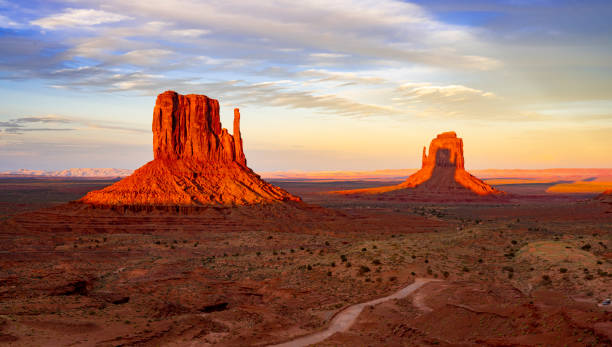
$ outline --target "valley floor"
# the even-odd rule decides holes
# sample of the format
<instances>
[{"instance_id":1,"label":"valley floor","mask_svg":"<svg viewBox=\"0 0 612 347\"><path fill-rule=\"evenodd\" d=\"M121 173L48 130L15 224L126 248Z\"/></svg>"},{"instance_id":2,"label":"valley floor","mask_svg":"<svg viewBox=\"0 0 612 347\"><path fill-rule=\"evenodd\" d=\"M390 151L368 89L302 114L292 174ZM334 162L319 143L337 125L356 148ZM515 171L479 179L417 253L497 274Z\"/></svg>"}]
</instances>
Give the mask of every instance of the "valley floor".
<instances>
[{"instance_id":1,"label":"valley floor","mask_svg":"<svg viewBox=\"0 0 612 347\"><path fill-rule=\"evenodd\" d=\"M80 209L60 203L76 199L92 186L112 183L69 181L50 184L10 181L10 195L3 196L3 219L0 229L0 343L10 345L158 346L162 345L261 346L282 343L326 328L334 316L348 306L387 296L421 278L435 279L407 297L365 307L349 330L335 334L317 345L326 346L452 346L609 346L612 342L612 309L597 304L612 296L612 205L592 201L590 195L546 195L547 186L521 185L497 187L512 193L510 198L498 201L444 204L429 202L353 198L323 194L319 192L365 187L389 182L275 182L312 205L269 206L261 208L211 208L186 214L162 212L138 213Z\"/></svg>"}]
</instances>

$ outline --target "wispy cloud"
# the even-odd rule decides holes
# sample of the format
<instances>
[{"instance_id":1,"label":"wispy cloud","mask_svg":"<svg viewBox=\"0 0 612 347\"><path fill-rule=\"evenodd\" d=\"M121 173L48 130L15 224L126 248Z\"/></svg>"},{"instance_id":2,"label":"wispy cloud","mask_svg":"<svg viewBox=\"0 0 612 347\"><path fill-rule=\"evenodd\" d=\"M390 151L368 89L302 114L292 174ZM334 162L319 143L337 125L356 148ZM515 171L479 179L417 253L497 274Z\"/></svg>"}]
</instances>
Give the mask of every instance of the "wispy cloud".
<instances>
[{"instance_id":1,"label":"wispy cloud","mask_svg":"<svg viewBox=\"0 0 612 347\"><path fill-rule=\"evenodd\" d=\"M10 119L6 121L0 121L0 132L8 134L23 134L27 132L51 132L56 131L61 132L77 130L84 127L99 129L115 130L142 133L148 133L148 130L137 128L114 122L95 120L90 120L83 118L66 117L54 115L47 115L43 116L28 116Z\"/></svg>"},{"instance_id":2,"label":"wispy cloud","mask_svg":"<svg viewBox=\"0 0 612 347\"><path fill-rule=\"evenodd\" d=\"M67 8L62 12L46 17L40 18L31 22L31 24L38 26L44 29L55 29L63 27L85 27L102 24L113 23L128 19L131 19L131 17L101 10L89 9L83 9Z\"/></svg>"}]
</instances>

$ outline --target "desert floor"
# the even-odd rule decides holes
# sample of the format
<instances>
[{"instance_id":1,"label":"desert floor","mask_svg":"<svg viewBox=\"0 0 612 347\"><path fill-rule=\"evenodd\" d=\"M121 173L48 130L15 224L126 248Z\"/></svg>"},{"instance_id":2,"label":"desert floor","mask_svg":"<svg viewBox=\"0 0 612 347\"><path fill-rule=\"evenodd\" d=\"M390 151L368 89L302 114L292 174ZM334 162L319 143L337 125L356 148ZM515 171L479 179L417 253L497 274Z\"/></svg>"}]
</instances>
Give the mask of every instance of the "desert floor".
<instances>
[{"instance_id":1,"label":"desert floor","mask_svg":"<svg viewBox=\"0 0 612 347\"><path fill-rule=\"evenodd\" d=\"M593 195L545 193L553 183L523 183L496 186L510 194L497 200L444 203L372 197L355 198L321 193L328 191L386 185L394 182L341 182L279 181L274 183L303 198L306 204L282 204L257 207L219 207L188 211L115 211L64 204L114 181L66 179L9 179L0 179L0 344L23 346L162 346L261 346L282 343L326 328L335 315L348 306L391 294L421 278L436 278L404 298L365 307L348 331L336 333L318 345L387 346L609 346L612 342L612 309L597 303L612 296L612 206L592 200Z\"/></svg>"}]
</instances>

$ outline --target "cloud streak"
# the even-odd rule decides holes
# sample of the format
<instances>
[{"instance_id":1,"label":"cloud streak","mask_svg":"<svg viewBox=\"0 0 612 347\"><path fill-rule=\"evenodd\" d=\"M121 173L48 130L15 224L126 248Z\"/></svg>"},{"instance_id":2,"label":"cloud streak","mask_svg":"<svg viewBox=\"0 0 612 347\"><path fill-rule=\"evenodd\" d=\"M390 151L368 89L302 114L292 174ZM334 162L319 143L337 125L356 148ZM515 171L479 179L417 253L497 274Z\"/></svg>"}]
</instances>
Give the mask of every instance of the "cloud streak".
<instances>
[{"instance_id":1,"label":"cloud streak","mask_svg":"<svg viewBox=\"0 0 612 347\"><path fill-rule=\"evenodd\" d=\"M89 9L84 9L67 8L63 12L31 21L31 24L50 30L65 27L77 27L81 28L95 25L113 23L119 22L124 20L131 19L131 17L101 10Z\"/></svg>"}]
</instances>

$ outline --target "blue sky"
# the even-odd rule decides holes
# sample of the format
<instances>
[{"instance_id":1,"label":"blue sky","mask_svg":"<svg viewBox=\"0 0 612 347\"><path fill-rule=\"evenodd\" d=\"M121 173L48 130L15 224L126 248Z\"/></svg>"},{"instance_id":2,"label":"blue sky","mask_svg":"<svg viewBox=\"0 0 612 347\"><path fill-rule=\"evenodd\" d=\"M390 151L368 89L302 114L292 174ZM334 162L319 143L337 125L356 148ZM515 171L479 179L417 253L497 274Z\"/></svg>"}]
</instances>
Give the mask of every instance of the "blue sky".
<instances>
[{"instance_id":1,"label":"blue sky","mask_svg":"<svg viewBox=\"0 0 612 347\"><path fill-rule=\"evenodd\" d=\"M422 148L440 131L455 130L464 140L468 168L612 167L612 26L610 1L449 1L341 0L331 3L320 1L142 1L0 1L0 169L60 169L72 167L108 167L135 168L152 159L150 123L155 96L165 90L207 95L220 100L223 124L231 126L231 108L241 107L246 154L251 167L258 171L378 169L418 167Z\"/></svg>"}]
</instances>

